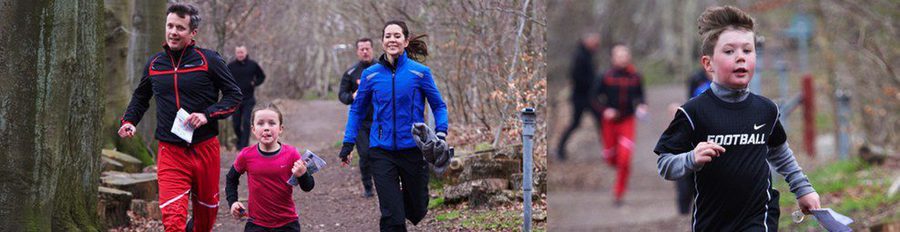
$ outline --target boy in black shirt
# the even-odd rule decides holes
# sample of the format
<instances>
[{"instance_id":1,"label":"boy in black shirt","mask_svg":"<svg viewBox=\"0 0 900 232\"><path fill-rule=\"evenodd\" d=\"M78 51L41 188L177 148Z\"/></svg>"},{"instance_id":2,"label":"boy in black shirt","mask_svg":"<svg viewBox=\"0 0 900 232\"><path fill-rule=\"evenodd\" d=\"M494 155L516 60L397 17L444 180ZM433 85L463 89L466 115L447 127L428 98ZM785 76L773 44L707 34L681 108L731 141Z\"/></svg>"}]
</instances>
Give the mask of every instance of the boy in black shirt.
<instances>
[{"instance_id":1,"label":"boy in black shirt","mask_svg":"<svg viewBox=\"0 0 900 232\"><path fill-rule=\"evenodd\" d=\"M674 119L662 135L653 152L659 154L658 163L659 174L666 179L673 180L693 172L696 191L692 230L709 231L776 231L779 214L778 203L779 194L772 186L769 165L786 178L791 190L798 198L798 205L804 213L819 208L819 197L797 163L786 141L786 134L778 119L780 113L776 105L769 99L749 92L748 87L756 61L753 27L754 23L751 17L737 8L728 6L708 8L698 20L701 38L703 42L701 62L706 70L713 75L713 82L709 90L690 100L678 109Z\"/></svg>"}]
</instances>

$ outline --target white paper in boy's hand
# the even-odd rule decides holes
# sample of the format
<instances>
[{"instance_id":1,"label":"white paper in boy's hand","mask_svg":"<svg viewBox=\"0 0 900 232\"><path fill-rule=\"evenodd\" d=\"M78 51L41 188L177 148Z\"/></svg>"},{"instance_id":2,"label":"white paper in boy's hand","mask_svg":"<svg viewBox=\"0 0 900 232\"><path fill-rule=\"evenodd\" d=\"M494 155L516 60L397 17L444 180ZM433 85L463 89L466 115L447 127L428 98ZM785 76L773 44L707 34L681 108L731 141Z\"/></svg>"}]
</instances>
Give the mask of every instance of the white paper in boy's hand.
<instances>
[{"instance_id":1,"label":"white paper in boy's hand","mask_svg":"<svg viewBox=\"0 0 900 232\"><path fill-rule=\"evenodd\" d=\"M312 152L308 150L307 149L301 157L301 159L303 159L306 164L308 173L313 174L317 172L325 167L327 163L322 159L318 156Z\"/></svg>"},{"instance_id":2,"label":"white paper in boy's hand","mask_svg":"<svg viewBox=\"0 0 900 232\"><path fill-rule=\"evenodd\" d=\"M186 121L190 114L182 108L178 111L175 119L172 125L171 132L187 142L191 144L194 128L186 124Z\"/></svg>"},{"instance_id":3,"label":"white paper in boy's hand","mask_svg":"<svg viewBox=\"0 0 900 232\"><path fill-rule=\"evenodd\" d=\"M836 212L829 208L823 208L819 209L809 210L816 218L821 226L827 230L833 232L838 232L853 231L848 225L854 222L852 219Z\"/></svg>"}]
</instances>

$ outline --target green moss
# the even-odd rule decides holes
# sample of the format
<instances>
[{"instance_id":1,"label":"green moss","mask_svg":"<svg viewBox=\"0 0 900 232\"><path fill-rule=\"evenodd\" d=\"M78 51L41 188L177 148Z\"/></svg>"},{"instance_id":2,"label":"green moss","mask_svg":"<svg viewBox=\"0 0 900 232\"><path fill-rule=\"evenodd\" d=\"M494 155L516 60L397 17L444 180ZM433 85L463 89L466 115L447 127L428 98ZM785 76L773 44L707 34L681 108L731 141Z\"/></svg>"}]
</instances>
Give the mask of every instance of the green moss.
<instances>
[{"instance_id":1,"label":"green moss","mask_svg":"<svg viewBox=\"0 0 900 232\"><path fill-rule=\"evenodd\" d=\"M443 197L439 197L435 198L431 198L429 201L428 205L428 209L431 210L439 207L443 205L445 200Z\"/></svg>"},{"instance_id":2,"label":"green moss","mask_svg":"<svg viewBox=\"0 0 900 232\"><path fill-rule=\"evenodd\" d=\"M433 192L442 192L443 188L445 184L443 179L439 178L435 178L433 174L432 176L433 177L429 179L429 184L428 186L430 191Z\"/></svg>"},{"instance_id":3,"label":"green moss","mask_svg":"<svg viewBox=\"0 0 900 232\"><path fill-rule=\"evenodd\" d=\"M475 147L475 151L482 151L491 149L492 147L491 143L483 142L482 143L478 143Z\"/></svg>"},{"instance_id":4,"label":"green moss","mask_svg":"<svg viewBox=\"0 0 900 232\"><path fill-rule=\"evenodd\" d=\"M481 231L491 230L498 231L511 231L520 229L523 222L521 217L518 211L507 211L503 212L497 211L485 211L476 213L465 219L461 222L461 226L466 229Z\"/></svg>"},{"instance_id":5,"label":"green moss","mask_svg":"<svg viewBox=\"0 0 900 232\"><path fill-rule=\"evenodd\" d=\"M460 217L460 212L455 210L439 214L435 216L435 220L439 222L441 222L456 219Z\"/></svg>"},{"instance_id":6,"label":"green moss","mask_svg":"<svg viewBox=\"0 0 900 232\"><path fill-rule=\"evenodd\" d=\"M153 156L151 156L150 152L147 148L146 144L143 142L144 140L140 135L136 134L133 138L123 139L116 137L116 149L121 152L128 154L140 160L144 166L147 166L155 164L155 160Z\"/></svg>"}]
</instances>

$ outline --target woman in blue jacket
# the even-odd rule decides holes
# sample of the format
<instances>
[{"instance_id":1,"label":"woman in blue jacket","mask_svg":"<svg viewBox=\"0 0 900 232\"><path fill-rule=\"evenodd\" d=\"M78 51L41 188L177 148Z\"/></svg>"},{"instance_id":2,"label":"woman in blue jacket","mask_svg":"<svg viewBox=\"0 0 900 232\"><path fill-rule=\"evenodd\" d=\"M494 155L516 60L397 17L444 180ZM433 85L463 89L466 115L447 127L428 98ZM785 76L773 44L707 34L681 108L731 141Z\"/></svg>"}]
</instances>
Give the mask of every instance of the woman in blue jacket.
<instances>
[{"instance_id":1,"label":"woman in blue jacket","mask_svg":"<svg viewBox=\"0 0 900 232\"><path fill-rule=\"evenodd\" d=\"M358 126L365 116L366 110L370 105L374 108L373 121L370 131L370 161L381 213L380 224L381 231L406 231L405 220L409 219L414 225L426 216L429 197L428 190L428 168L421 151L416 147L411 130L413 123L424 122L425 102L428 101L435 118L435 130L440 139L444 139L448 128L447 108L435 84L429 67L417 62L415 58L424 59L427 55L427 45L416 37L410 40L410 33L404 21L388 21L383 28L382 46L385 52L376 63L363 71L358 91L350 110L340 157L344 164L349 164L350 154L355 144Z\"/></svg>"}]
</instances>

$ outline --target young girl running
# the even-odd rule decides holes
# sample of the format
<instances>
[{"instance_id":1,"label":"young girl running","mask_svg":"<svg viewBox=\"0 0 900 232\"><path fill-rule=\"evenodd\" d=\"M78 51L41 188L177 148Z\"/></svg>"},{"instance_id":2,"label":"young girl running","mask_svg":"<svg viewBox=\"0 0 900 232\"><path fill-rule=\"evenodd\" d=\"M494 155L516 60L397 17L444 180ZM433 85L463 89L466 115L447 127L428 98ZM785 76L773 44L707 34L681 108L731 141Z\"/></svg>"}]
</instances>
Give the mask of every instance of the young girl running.
<instances>
[{"instance_id":1,"label":"young girl running","mask_svg":"<svg viewBox=\"0 0 900 232\"><path fill-rule=\"evenodd\" d=\"M778 202L779 192L772 188L770 165L785 178L795 196L802 211L806 213L820 207L819 197L797 163L788 145L785 132L779 121L780 112L775 104L767 98L749 92L748 85L753 75L756 59L754 29L754 21L750 16L735 7L709 7L698 20L702 44L701 62L705 70L713 75L713 82L710 88L680 107L670 125L663 133L654 151L658 156L658 171L661 176L669 180L677 179L689 173L694 173L695 205L692 215L692 231L776 231L779 214Z\"/></svg>"},{"instance_id":2,"label":"young girl running","mask_svg":"<svg viewBox=\"0 0 900 232\"><path fill-rule=\"evenodd\" d=\"M306 163L301 159L301 155L295 147L279 142L279 136L283 130L283 120L282 113L271 103L255 109L251 116L251 131L259 142L257 145L244 148L236 158L234 163L226 178L226 197L232 213L237 219L249 215L244 231L300 231L299 220L292 197L292 188L290 179L294 178L303 191L308 192L312 190L315 184L312 175L307 172ZM244 172L248 173L248 184L249 194L247 207L238 201L237 188L240 177Z\"/></svg>"}]
</instances>

